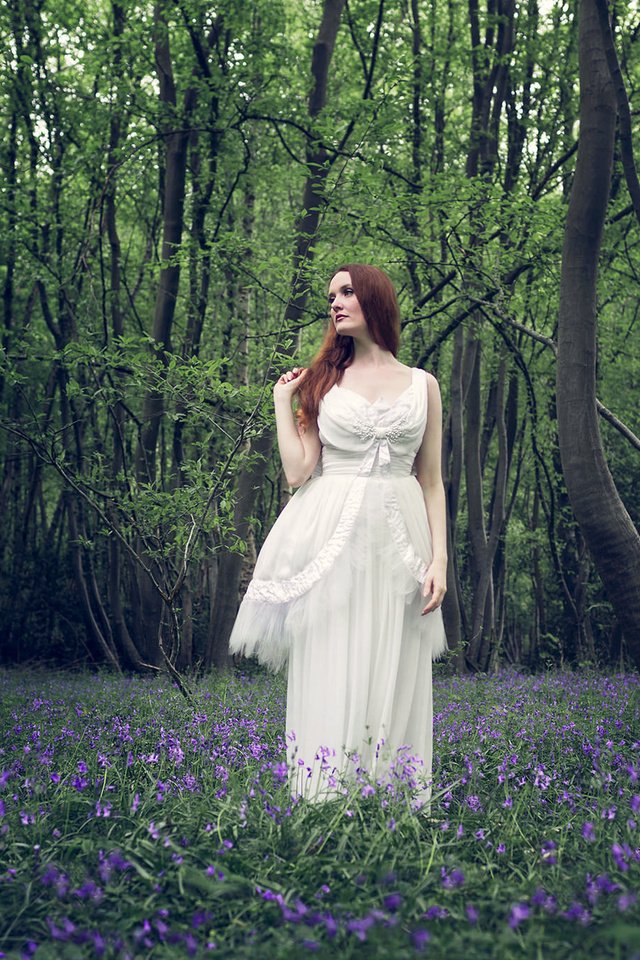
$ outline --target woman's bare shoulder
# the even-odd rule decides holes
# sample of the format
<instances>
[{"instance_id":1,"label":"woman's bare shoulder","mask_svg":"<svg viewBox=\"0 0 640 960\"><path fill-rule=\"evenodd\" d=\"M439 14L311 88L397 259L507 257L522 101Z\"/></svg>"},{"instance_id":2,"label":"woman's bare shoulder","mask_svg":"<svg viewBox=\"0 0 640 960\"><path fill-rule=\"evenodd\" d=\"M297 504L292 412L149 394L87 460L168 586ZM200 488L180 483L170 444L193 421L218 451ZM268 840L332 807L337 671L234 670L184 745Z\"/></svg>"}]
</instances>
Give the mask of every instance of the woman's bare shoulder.
<instances>
[{"instance_id":1,"label":"woman's bare shoulder","mask_svg":"<svg viewBox=\"0 0 640 960\"><path fill-rule=\"evenodd\" d=\"M434 374L429 371L419 367L415 368L421 370L424 374L426 378L429 388L439 390L438 381Z\"/></svg>"}]
</instances>

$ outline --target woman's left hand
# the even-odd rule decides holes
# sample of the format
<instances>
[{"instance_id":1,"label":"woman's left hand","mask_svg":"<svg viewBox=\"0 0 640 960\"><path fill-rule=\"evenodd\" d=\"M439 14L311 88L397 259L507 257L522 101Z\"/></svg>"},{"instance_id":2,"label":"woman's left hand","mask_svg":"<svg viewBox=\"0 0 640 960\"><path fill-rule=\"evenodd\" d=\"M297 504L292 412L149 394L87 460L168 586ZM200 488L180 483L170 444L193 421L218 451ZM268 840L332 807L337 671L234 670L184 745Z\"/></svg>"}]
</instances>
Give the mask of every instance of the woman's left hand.
<instances>
[{"instance_id":1,"label":"woman's left hand","mask_svg":"<svg viewBox=\"0 0 640 960\"><path fill-rule=\"evenodd\" d=\"M422 611L422 615L427 614L440 607L446 592L446 575L447 565L446 561L440 561L434 560L429 567L427 573L423 586L422 593L423 597L431 597Z\"/></svg>"}]
</instances>

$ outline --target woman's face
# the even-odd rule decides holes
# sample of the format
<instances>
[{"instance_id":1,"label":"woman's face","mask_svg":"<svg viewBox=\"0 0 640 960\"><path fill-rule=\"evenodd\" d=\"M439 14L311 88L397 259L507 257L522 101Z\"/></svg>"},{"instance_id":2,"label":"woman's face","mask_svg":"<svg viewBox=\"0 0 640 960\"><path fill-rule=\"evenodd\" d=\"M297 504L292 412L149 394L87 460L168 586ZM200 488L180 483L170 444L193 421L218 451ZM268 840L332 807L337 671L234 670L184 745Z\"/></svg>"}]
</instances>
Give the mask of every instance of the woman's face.
<instances>
[{"instance_id":1,"label":"woman's face","mask_svg":"<svg viewBox=\"0 0 640 960\"><path fill-rule=\"evenodd\" d=\"M368 333L367 324L361 307L352 287L350 274L346 271L339 271L331 280L328 296L331 318L336 330L339 335L356 337Z\"/></svg>"}]
</instances>

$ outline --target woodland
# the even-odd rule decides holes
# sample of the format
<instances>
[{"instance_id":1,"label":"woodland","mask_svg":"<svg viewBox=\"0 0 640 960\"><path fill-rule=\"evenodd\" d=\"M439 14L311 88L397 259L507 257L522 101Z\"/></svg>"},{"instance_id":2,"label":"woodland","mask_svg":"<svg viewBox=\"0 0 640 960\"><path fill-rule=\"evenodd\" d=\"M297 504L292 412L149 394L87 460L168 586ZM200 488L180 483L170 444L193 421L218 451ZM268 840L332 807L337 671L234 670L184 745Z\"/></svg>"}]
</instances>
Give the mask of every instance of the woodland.
<instances>
[{"instance_id":1,"label":"woodland","mask_svg":"<svg viewBox=\"0 0 640 960\"><path fill-rule=\"evenodd\" d=\"M388 271L400 292L403 332L400 359L437 375L444 404L443 470L447 495L450 563L444 612L452 671L489 673L507 664L535 671L551 666L640 667L640 489L638 467L640 192L634 162L640 81L640 29L637 0L219 0L94 0L17 0L2 7L0 241L1 331L0 372L0 660L5 663L104 664L117 671L224 671L235 612L257 551L290 492L281 474L274 435L271 386L283 368L311 361L327 323L326 287L333 270L343 262L372 262Z\"/></svg>"}]
</instances>

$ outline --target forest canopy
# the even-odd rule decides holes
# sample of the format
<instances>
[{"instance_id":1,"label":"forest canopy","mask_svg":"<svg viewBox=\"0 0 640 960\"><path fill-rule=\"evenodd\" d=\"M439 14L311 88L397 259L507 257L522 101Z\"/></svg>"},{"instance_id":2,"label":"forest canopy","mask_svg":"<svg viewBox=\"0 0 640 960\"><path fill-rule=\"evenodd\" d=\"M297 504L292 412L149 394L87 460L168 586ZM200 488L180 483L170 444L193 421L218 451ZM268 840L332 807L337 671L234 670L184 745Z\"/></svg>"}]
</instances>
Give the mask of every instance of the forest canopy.
<instances>
[{"instance_id":1,"label":"forest canopy","mask_svg":"<svg viewBox=\"0 0 640 960\"><path fill-rule=\"evenodd\" d=\"M579 143L578 12L578 0L349 0L248 0L79 3L75 0L17 0L0 12L5 54L1 75L0 284L2 288L2 349L0 353L0 657L6 661L105 662L118 669L225 667L230 626L257 550L288 495L274 444L271 385L283 368L311 360L326 327L328 278L341 262L369 262L387 270L399 290L403 331L400 359L437 375L445 408L444 468L448 505L450 566L444 618L456 668L487 671L501 664L625 664L625 640L571 507L562 471L556 417L556 363L563 238ZM603 448L621 499L637 529L640 516L637 433L639 229L627 183L619 124L599 260L596 383ZM610 30L632 112L640 80L638 3L610 4Z\"/></svg>"}]
</instances>

